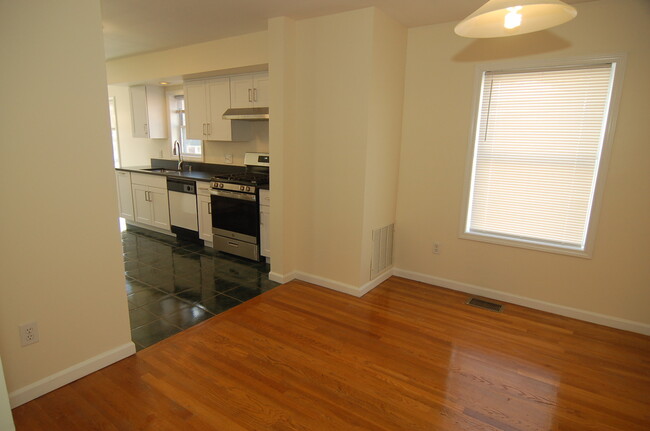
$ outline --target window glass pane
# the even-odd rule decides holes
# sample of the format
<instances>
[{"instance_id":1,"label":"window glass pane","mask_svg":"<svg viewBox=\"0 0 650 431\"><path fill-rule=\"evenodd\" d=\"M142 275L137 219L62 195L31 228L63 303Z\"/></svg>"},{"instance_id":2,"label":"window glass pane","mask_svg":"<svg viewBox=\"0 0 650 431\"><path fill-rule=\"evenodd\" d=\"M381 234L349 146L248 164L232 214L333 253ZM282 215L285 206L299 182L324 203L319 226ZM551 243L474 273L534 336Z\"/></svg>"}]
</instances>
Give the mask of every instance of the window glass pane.
<instances>
[{"instance_id":1,"label":"window glass pane","mask_svg":"<svg viewBox=\"0 0 650 431\"><path fill-rule=\"evenodd\" d=\"M184 96L176 96L175 99L177 103L174 113L177 117L177 122L178 131L177 135L180 141L183 155L198 157L202 155L202 140L195 140L187 139L186 134L186 120L184 108Z\"/></svg>"},{"instance_id":2,"label":"window glass pane","mask_svg":"<svg viewBox=\"0 0 650 431\"><path fill-rule=\"evenodd\" d=\"M484 76L477 128L470 200L466 232L584 250L610 99L613 70L612 64L596 66L533 71L488 73Z\"/></svg>"}]
</instances>

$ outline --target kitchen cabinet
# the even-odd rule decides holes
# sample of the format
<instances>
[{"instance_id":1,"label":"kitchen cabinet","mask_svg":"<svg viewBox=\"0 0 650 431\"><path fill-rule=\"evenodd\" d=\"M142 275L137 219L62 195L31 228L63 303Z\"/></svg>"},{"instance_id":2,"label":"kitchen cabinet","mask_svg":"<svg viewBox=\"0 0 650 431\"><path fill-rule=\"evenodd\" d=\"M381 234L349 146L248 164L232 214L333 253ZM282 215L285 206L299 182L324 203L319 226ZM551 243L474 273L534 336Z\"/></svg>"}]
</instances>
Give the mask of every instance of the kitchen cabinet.
<instances>
[{"instance_id":1,"label":"kitchen cabinet","mask_svg":"<svg viewBox=\"0 0 650 431\"><path fill-rule=\"evenodd\" d=\"M134 217L136 222L155 227L169 232L171 228L170 224L169 205L165 177L154 175L133 173L131 176L134 210Z\"/></svg>"},{"instance_id":2,"label":"kitchen cabinet","mask_svg":"<svg viewBox=\"0 0 650 431\"><path fill-rule=\"evenodd\" d=\"M199 238L212 244L213 240L212 233L212 221L211 204L209 183L207 182L197 181L197 191L199 231Z\"/></svg>"},{"instance_id":3,"label":"kitchen cabinet","mask_svg":"<svg viewBox=\"0 0 650 431\"><path fill-rule=\"evenodd\" d=\"M269 77L268 72L259 72L250 74L236 75L230 77L231 107L236 108L265 107L269 107Z\"/></svg>"},{"instance_id":4,"label":"kitchen cabinet","mask_svg":"<svg viewBox=\"0 0 650 431\"><path fill-rule=\"evenodd\" d=\"M130 221L134 221L134 208L132 191L131 172L116 170L116 177L118 197L119 211L120 216L126 220Z\"/></svg>"},{"instance_id":5,"label":"kitchen cabinet","mask_svg":"<svg viewBox=\"0 0 650 431\"><path fill-rule=\"evenodd\" d=\"M270 190L260 190L260 254L270 259L270 234L269 230L270 226Z\"/></svg>"},{"instance_id":6,"label":"kitchen cabinet","mask_svg":"<svg viewBox=\"0 0 650 431\"><path fill-rule=\"evenodd\" d=\"M189 139L221 141L232 141L232 129L231 120L225 120L221 117L225 111L230 108L230 81L228 77L203 80L184 81L184 89L186 120L186 134Z\"/></svg>"},{"instance_id":7,"label":"kitchen cabinet","mask_svg":"<svg viewBox=\"0 0 650 431\"><path fill-rule=\"evenodd\" d=\"M130 87L130 95L133 137L140 138L160 139L167 138L167 132L165 90L161 87L145 85Z\"/></svg>"}]
</instances>

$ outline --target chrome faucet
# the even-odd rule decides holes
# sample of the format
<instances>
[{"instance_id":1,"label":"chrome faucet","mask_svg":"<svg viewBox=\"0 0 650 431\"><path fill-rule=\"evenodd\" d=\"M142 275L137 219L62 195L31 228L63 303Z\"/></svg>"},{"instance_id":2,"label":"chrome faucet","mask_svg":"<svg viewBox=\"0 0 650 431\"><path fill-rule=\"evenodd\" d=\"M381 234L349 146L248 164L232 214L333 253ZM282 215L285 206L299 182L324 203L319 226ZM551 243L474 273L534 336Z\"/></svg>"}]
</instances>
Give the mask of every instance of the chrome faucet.
<instances>
[{"instance_id":1,"label":"chrome faucet","mask_svg":"<svg viewBox=\"0 0 650 431\"><path fill-rule=\"evenodd\" d=\"M173 155L177 155L178 157L178 164L177 169L182 172L183 162L181 148L180 141L176 140L173 145Z\"/></svg>"}]
</instances>

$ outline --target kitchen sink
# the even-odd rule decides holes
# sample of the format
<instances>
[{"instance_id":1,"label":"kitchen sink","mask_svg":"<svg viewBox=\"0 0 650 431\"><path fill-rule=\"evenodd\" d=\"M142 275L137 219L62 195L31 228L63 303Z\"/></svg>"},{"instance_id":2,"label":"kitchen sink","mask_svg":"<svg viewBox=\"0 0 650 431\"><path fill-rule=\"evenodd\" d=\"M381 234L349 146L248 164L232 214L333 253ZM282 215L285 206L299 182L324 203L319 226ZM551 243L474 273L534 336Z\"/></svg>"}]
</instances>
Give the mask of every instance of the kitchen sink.
<instances>
[{"instance_id":1,"label":"kitchen sink","mask_svg":"<svg viewBox=\"0 0 650 431\"><path fill-rule=\"evenodd\" d=\"M155 173L174 174L178 174L182 172L183 171L170 169L160 168L148 168L142 170Z\"/></svg>"}]
</instances>

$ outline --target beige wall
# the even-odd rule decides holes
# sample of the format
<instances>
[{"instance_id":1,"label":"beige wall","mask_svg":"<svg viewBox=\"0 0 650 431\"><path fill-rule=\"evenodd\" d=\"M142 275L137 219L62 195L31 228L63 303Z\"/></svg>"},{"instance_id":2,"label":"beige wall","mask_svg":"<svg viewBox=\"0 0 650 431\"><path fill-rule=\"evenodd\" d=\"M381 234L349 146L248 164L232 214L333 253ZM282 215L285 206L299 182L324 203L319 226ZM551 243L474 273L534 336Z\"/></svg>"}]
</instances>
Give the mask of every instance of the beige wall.
<instances>
[{"instance_id":1,"label":"beige wall","mask_svg":"<svg viewBox=\"0 0 650 431\"><path fill-rule=\"evenodd\" d=\"M0 226L1 247L0 274L0 348L8 389L12 392L116 348L131 345L117 214L117 202L112 160L99 1L78 0L46 1L1 2L0 56L6 66L3 70L3 103L0 109L4 164L0 172L2 215ZM20 344L18 326L36 320L40 330L40 342L22 348Z\"/></svg>"},{"instance_id":2,"label":"beige wall","mask_svg":"<svg viewBox=\"0 0 650 431\"><path fill-rule=\"evenodd\" d=\"M127 83L155 80L167 77L178 77L184 75L264 64L268 63L267 31L239 36L141 55L127 57L106 62L108 84Z\"/></svg>"},{"instance_id":3,"label":"beige wall","mask_svg":"<svg viewBox=\"0 0 650 431\"><path fill-rule=\"evenodd\" d=\"M271 217L270 239L272 254L272 274L279 279L296 270L295 254L296 248L296 234L295 223L302 207L298 198L298 190L301 186L301 181L292 177L292 173L297 171L299 164L297 142L295 138L295 130L296 96L295 89L296 25L294 21L286 17L269 19L268 29L269 33L269 71L271 84L270 89L270 110L273 116L269 123L269 148L272 159L272 166L270 170L270 185L272 205Z\"/></svg>"},{"instance_id":4,"label":"beige wall","mask_svg":"<svg viewBox=\"0 0 650 431\"><path fill-rule=\"evenodd\" d=\"M405 28L377 8L374 13L371 76L369 92L367 135L367 145L365 161L365 180L363 220L361 245L362 249L360 273L360 284L370 281L370 271L372 247L372 230L394 223L395 218L399 161L401 137L403 98L407 32Z\"/></svg>"},{"instance_id":5,"label":"beige wall","mask_svg":"<svg viewBox=\"0 0 650 431\"><path fill-rule=\"evenodd\" d=\"M646 324L650 323L650 198L650 170L647 166L650 155L648 114L650 105L650 6L644 0L604 0L577 4L579 16L574 21L548 31L505 39L473 40L456 37L453 32L454 23L414 28L409 31L402 145L397 212L396 259L398 268L430 276L492 289L506 293ZM548 59L627 52L627 67L593 258L586 259L458 239L460 211L466 165L476 65L481 62L520 59ZM441 243L441 253L435 256L431 251L434 240Z\"/></svg>"},{"instance_id":6,"label":"beige wall","mask_svg":"<svg viewBox=\"0 0 650 431\"><path fill-rule=\"evenodd\" d=\"M271 110L272 114L271 145L273 161L271 184L273 205L271 228L274 251L276 241L283 241L279 255L273 251L272 271L286 275L294 271L311 276L311 280L342 286L353 294L369 280L371 229L392 222L394 218L402 104L406 30L378 9L369 8L294 22L285 18L270 21L270 68L272 84ZM275 190L275 182L282 184L282 191Z\"/></svg>"}]
</instances>

